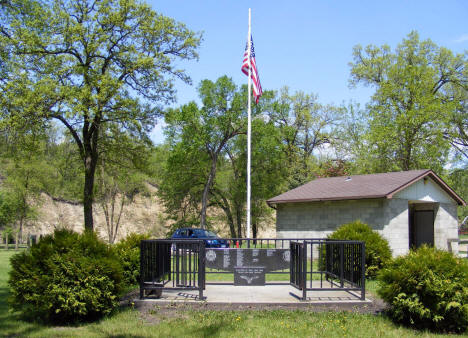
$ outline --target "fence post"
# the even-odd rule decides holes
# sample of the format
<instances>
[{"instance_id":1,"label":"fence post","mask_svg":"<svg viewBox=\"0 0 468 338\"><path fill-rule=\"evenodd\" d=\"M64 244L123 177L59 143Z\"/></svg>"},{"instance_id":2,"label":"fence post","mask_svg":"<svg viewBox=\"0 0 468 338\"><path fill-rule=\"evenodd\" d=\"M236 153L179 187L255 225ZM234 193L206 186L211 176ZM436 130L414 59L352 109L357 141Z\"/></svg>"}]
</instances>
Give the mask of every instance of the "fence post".
<instances>
[{"instance_id":1,"label":"fence post","mask_svg":"<svg viewBox=\"0 0 468 338\"><path fill-rule=\"evenodd\" d=\"M307 295L306 297L307 291L307 285L306 281L307 277L307 243L305 240L302 245L302 264L303 264L301 280L302 278L302 289L303 293L302 296L302 300L305 301L307 300Z\"/></svg>"},{"instance_id":2,"label":"fence post","mask_svg":"<svg viewBox=\"0 0 468 338\"><path fill-rule=\"evenodd\" d=\"M343 288L344 286L344 244L342 241L340 244L340 287Z\"/></svg>"},{"instance_id":3,"label":"fence post","mask_svg":"<svg viewBox=\"0 0 468 338\"><path fill-rule=\"evenodd\" d=\"M366 270L365 263L365 242L362 242L362 246L361 261L361 300L365 300L365 274Z\"/></svg>"},{"instance_id":4,"label":"fence post","mask_svg":"<svg viewBox=\"0 0 468 338\"><path fill-rule=\"evenodd\" d=\"M204 288L205 290L205 245L204 241L200 241L199 244L199 248L198 277L199 298L199 300L203 300L204 299L203 292Z\"/></svg>"},{"instance_id":5,"label":"fence post","mask_svg":"<svg viewBox=\"0 0 468 338\"><path fill-rule=\"evenodd\" d=\"M140 283L140 299L143 299L144 297L144 268L145 266L143 256L144 258L144 244L142 239L140 242L140 277L139 275Z\"/></svg>"}]
</instances>

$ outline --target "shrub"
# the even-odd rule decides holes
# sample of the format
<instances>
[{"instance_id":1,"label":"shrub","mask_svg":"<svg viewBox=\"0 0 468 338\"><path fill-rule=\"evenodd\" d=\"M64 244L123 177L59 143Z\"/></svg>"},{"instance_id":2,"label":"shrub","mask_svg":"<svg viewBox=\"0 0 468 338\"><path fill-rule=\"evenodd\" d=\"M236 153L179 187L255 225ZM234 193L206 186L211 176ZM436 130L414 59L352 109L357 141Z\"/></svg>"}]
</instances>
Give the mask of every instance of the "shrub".
<instances>
[{"instance_id":1,"label":"shrub","mask_svg":"<svg viewBox=\"0 0 468 338\"><path fill-rule=\"evenodd\" d=\"M140 244L141 240L148 239L150 235L145 235L137 234L133 233L128 236L122 241L115 245L115 250L116 254L120 259L123 270L123 277L124 283L128 286L137 284L139 282L140 268Z\"/></svg>"},{"instance_id":2,"label":"shrub","mask_svg":"<svg viewBox=\"0 0 468 338\"><path fill-rule=\"evenodd\" d=\"M416 249L405 256L397 258L387 267L380 272L378 278L381 286L376 292L390 305L389 313L395 321L406 324L410 324L418 328L426 328L437 331L460 332L466 331L468 326L468 263L450 253L425 246Z\"/></svg>"},{"instance_id":3,"label":"shrub","mask_svg":"<svg viewBox=\"0 0 468 338\"><path fill-rule=\"evenodd\" d=\"M340 227L334 232L327 237L331 239L351 240L364 241L365 245L366 273L366 277L371 278L376 277L377 273L387 262L391 260L391 251L387 240L378 233L374 231L366 224L359 221L356 221L351 223L345 224Z\"/></svg>"},{"instance_id":4,"label":"shrub","mask_svg":"<svg viewBox=\"0 0 468 338\"><path fill-rule=\"evenodd\" d=\"M10 301L12 308L21 312L27 317L40 319L46 322L57 323L66 323L95 320L111 312L118 304L118 294L121 288L122 270L120 263L109 246L98 239L94 233L79 234L66 230L58 230L52 235L45 236L39 243L32 246L31 250L25 251L15 255L11 259L11 269L8 283L12 294Z\"/></svg>"}]
</instances>

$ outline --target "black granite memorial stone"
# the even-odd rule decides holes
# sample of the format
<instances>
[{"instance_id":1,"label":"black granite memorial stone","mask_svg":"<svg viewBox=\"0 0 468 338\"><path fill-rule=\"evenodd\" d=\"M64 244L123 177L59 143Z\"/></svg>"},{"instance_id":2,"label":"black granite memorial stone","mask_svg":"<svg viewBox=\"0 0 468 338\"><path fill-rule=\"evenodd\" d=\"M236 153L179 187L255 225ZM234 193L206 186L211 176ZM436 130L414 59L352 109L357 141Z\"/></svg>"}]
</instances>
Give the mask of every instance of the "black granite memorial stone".
<instances>
[{"instance_id":1,"label":"black granite memorial stone","mask_svg":"<svg viewBox=\"0 0 468 338\"><path fill-rule=\"evenodd\" d=\"M235 268L250 267L263 267L266 273L273 271L288 269L290 264L290 249L239 249L235 248L221 249L215 248L217 249L206 249L206 267L208 268L225 271L235 272Z\"/></svg>"}]
</instances>

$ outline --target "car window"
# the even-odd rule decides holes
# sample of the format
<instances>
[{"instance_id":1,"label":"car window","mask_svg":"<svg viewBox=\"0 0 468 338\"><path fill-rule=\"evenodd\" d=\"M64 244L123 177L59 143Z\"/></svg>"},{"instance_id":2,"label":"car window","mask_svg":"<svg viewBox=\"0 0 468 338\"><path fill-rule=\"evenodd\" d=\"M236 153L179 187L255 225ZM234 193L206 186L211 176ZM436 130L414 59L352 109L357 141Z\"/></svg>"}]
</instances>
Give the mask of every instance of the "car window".
<instances>
[{"instance_id":1,"label":"car window","mask_svg":"<svg viewBox=\"0 0 468 338\"><path fill-rule=\"evenodd\" d=\"M198 238L217 238L217 235L210 231L204 230L196 230L195 232Z\"/></svg>"},{"instance_id":2,"label":"car window","mask_svg":"<svg viewBox=\"0 0 468 338\"><path fill-rule=\"evenodd\" d=\"M186 237L186 233L187 233L185 229L183 230L179 230L179 231L178 235L182 237Z\"/></svg>"},{"instance_id":3,"label":"car window","mask_svg":"<svg viewBox=\"0 0 468 338\"><path fill-rule=\"evenodd\" d=\"M216 238L217 236L216 234L210 231L206 231L206 237L212 238Z\"/></svg>"}]
</instances>

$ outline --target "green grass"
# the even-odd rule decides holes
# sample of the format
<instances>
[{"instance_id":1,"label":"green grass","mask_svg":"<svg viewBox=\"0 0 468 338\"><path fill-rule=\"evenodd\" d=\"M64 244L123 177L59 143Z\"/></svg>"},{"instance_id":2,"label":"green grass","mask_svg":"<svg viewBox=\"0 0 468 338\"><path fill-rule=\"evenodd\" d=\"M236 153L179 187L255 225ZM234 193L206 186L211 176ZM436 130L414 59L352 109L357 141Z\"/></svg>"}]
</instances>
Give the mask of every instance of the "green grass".
<instances>
[{"instance_id":1,"label":"green grass","mask_svg":"<svg viewBox=\"0 0 468 338\"><path fill-rule=\"evenodd\" d=\"M9 258L16 252L0 250L0 336L53 337L209 337L323 337L421 337L433 337L437 335L425 332L420 332L396 325L384 316L365 315L356 313L334 312L317 313L297 310L293 311L283 310L267 311L188 311L181 308L168 313L160 311L156 306L144 319L136 309L126 309L118 311L111 316L95 323L75 326L47 326L22 320L18 314L9 312L6 300L8 296L8 289L7 282L9 266ZM367 285L368 290L376 289L376 282L370 281Z\"/></svg>"}]
</instances>

